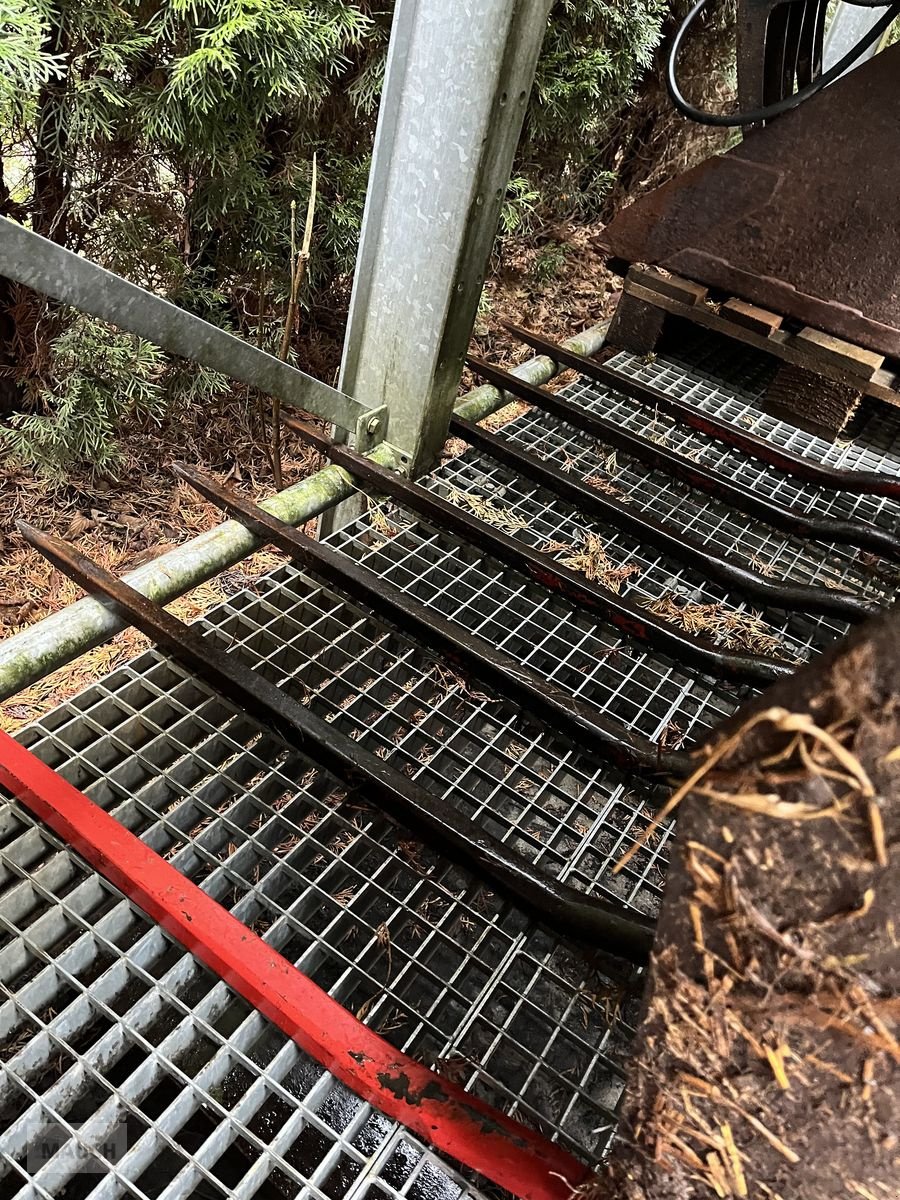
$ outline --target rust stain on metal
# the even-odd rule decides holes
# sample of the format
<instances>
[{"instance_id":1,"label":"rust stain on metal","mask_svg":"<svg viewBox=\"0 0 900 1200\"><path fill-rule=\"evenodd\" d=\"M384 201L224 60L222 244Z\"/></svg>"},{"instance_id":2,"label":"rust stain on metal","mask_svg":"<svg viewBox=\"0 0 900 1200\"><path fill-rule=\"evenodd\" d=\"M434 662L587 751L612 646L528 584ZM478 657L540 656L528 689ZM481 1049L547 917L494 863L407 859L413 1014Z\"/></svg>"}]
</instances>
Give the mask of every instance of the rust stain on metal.
<instances>
[{"instance_id":1,"label":"rust stain on metal","mask_svg":"<svg viewBox=\"0 0 900 1200\"><path fill-rule=\"evenodd\" d=\"M608 227L603 238L611 254L631 261L654 263L884 354L900 355L900 206L897 202L897 132L900 127L900 45L894 45L801 106L752 134L727 154L707 161L625 208Z\"/></svg>"},{"instance_id":2,"label":"rust stain on metal","mask_svg":"<svg viewBox=\"0 0 900 1200\"><path fill-rule=\"evenodd\" d=\"M379 1073L377 1077L379 1084L396 1098L404 1101L411 1106L419 1107L426 1100L443 1103L450 1102L451 1098L436 1080L429 1080L424 1087L417 1090L413 1086L408 1075L405 1071L401 1070L394 1074L386 1071Z\"/></svg>"}]
</instances>

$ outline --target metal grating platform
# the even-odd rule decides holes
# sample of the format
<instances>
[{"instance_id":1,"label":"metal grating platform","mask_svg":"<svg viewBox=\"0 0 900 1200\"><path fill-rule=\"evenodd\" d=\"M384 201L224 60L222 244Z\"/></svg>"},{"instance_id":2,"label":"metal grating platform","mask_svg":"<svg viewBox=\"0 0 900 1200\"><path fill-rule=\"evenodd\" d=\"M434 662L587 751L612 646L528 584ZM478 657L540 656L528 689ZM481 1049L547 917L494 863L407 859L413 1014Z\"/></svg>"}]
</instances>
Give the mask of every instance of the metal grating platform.
<instances>
[{"instance_id":1,"label":"metal grating platform","mask_svg":"<svg viewBox=\"0 0 900 1200\"><path fill-rule=\"evenodd\" d=\"M25 730L21 739L396 1045L593 1161L609 1143L640 994L640 978L624 963L566 945L424 847L156 652L148 652ZM404 1197L454 1200L478 1186L346 1091L11 802L0 809L0 1195L49 1198L241 1196ZM397 631L286 565L206 616L205 629L373 751L453 803L544 870L588 892L601 891L642 912L655 913L664 883L667 829L614 878L610 868L646 825L654 798L647 784L577 752L512 705L453 673ZM698 739L749 693L686 671L396 507L385 506L332 537L347 554L634 729L669 745ZM526 411L503 434L589 478L600 473L631 502L792 579L822 581L884 599L891 581L850 551L785 538L610 452L541 414ZM535 545L576 542L586 532L598 532L613 564L637 566L620 588L640 601L668 594L742 610L746 603L511 476L495 463L469 452L438 469L429 486L489 500L519 537ZM700 348L689 361L612 359L617 370L647 371L676 394L814 455L823 448L755 410L760 361ZM766 611L763 620L785 656L801 660L844 632L837 620ZM900 423L890 414L873 418L836 460L897 472ZM645 431L648 418L620 395L577 381L566 394ZM659 420L659 437L712 463L722 449ZM774 489L794 485L741 459ZM878 520L891 522L892 506L874 500Z\"/></svg>"}]
</instances>

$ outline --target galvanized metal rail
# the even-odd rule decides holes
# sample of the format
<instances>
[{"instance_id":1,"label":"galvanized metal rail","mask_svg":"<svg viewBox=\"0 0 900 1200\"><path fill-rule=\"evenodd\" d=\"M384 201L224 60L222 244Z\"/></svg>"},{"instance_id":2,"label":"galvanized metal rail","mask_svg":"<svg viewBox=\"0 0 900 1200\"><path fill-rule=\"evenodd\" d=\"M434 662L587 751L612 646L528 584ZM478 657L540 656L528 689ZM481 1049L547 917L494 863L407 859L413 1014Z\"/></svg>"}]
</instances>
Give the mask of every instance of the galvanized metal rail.
<instances>
[{"instance_id":1,"label":"galvanized metal rail","mask_svg":"<svg viewBox=\"0 0 900 1200\"><path fill-rule=\"evenodd\" d=\"M622 632L719 677L764 683L793 673L794 665L782 660L724 650L703 639L685 633L625 599L586 580L584 576L470 514L424 488L378 466L365 457L336 444L294 417L286 418L291 429L358 478L404 504L422 516L488 550L503 561L579 605L606 618Z\"/></svg>"},{"instance_id":2,"label":"galvanized metal rail","mask_svg":"<svg viewBox=\"0 0 900 1200\"><path fill-rule=\"evenodd\" d=\"M662 390L624 375L583 355L572 353L552 341L519 326L504 322L504 326L517 338L538 352L546 354L561 364L576 369L588 378L622 392L642 405L668 413L678 421L701 433L742 451L777 469L826 489L900 499L900 480L877 473L837 470L785 450L768 440L701 411L672 397Z\"/></svg>"},{"instance_id":3,"label":"galvanized metal rail","mask_svg":"<svg viewBox=\"0 0 900 1200\"><path fill-rule=\"evenodd\" d=\"M318 717L234 656L217 649L196 630L177 619L67 544L20 521L20 532L42 555L86 591L106 599L136 627L220 691L269 726L289 744L305 752L352 787L360 787L391 818L422 833L493 886L498 887L541 920L564 933L640 961L647 957L652 941L653 922L626 915L620 907L600 897L590 897L537 871L493 836L474 825L453 806L425 790Z\"/></svg>"},{"instance_id":4,"label":"galvanized metal rail","mask_svg":"<svg viewBox=\"0 0 900 1200\"><path fill-rule=\"evenodd\" d=\"M783 506L748 488L734 482L693 462L685 456L622 427L556 394L517 378L507 371L470 356L467 361L475 374L608 445L620 450L684 483L728 504L739 511L755 517L784 532L860 548L900 562L900 537L863 521L819 516Z\"/></svg>"},{"instance_id":5,"label":"galvanized metal rail","mask_svg":"<svg viewBox=\"0 0 900 1200\"><path fill-rule=\"evenodd\" d=\"M499 693L521 704L525 720L541 717L570 741L581 746L587 753L626 768L658 774L685 774L692 768L688 754L666 750L614 723L592 704L567 692L491 644L389 584L336 549L306 536L241 496L218 485L213 479L181 463L173 469L195 490L241 522L263 541L273 544L297 562L361 602L460 666L465 672L498 689ZM341 463L359 457L340 447Z\"/></svg>"},{"instance_id":6,"label":"galvanized metal rail","mask_svg":"<svg viewBox=\"0 0 900 1200\"><path fill-rule=\"evenodd\" d=\"M140 336L170 352L199 363L331 421L356 436L361 446L370 447L383 440L387 424L386 412L382 407L368 406L195 315L3 216L0 220L0 260L4 276Z\"/></svg>"},{"instance_id":7,"label":"galvanized metal rail","mask_svg":"<svg viewBox=\"0 0 900 1200\"><path fill-rule=\"evenodd\" d=\"M552 464L518 447L508 439L472 422L454 416L450 431L487 455L571 503L580 510L625 530L665 553L728 587L753 597L768 605L792 611L835 615L852 622L862 621L880 611L878 606L862 598L832 589L779 582L723 555L718 554L683 531L640 513L632 506L589 486Z\"/></svg>"}]
</instances>

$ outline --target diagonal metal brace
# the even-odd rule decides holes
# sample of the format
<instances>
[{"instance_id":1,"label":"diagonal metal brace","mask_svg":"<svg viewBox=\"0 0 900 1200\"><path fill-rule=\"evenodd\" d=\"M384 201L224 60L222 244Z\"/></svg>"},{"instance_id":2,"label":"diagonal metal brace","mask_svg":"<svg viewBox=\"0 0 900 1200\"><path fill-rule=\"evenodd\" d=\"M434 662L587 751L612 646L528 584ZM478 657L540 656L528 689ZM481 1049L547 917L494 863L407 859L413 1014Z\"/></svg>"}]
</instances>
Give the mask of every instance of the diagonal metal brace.
<instances>
[{"instance_id":1,"label":"diagonal metal brace","mask_svg":"<svg viewBox=\"0 0 900 1200\"><path fill-rule=\"evenodd\" d=\"M33 232L7 218L0 218L0 274L10 279L142 337L169 352L198 363L321 417L354 435L360 448L367 449L383 441L387 428L387 409L370 407L201 318Z\"/></svg>"}]
</instances>

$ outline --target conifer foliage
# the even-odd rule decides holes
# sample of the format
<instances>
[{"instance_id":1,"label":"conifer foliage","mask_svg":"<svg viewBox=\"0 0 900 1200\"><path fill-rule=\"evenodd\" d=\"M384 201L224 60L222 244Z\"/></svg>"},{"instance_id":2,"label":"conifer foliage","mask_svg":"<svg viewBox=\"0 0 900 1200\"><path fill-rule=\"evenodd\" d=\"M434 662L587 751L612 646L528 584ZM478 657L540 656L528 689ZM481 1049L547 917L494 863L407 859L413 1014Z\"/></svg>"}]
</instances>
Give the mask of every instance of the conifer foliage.
<instances>
[{"instance_id":1,"label":"conifer foliage","mask_svg":"<svg viewBox=\"0 0 900 1200\"><path fill-rule=\"evenodd\" d=\"M318 156L320 178L314 244L303 302L353 267L391 18L390 1L376 7L367 0L0 0L0 212L215 321L275 350L290 286L290 205L307 201L313 152ZM0 450L59 474L72 462L113 463L117 428L140 408L145 419L163 420L179 403L198 400L198 386L141 343L86 317L77 318L0 279L0 415ZM517 171L504 214L503 229L515 230L541 205L589 210L603 190L609 173L592 170L591 145L630 92L658 37L662 0L558 0L552 14ZM207 373L203 385L218 389L223 383Z\"/></svg>"}]
</instances>

